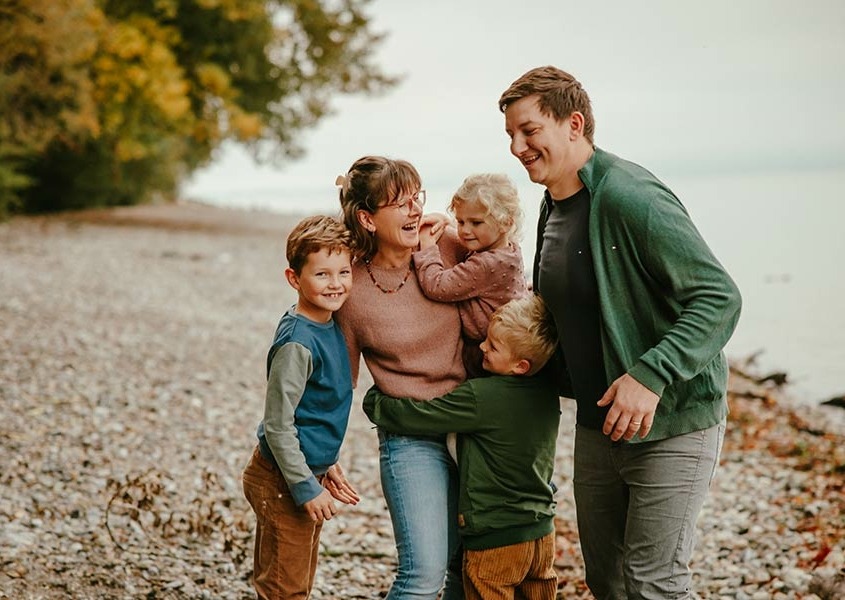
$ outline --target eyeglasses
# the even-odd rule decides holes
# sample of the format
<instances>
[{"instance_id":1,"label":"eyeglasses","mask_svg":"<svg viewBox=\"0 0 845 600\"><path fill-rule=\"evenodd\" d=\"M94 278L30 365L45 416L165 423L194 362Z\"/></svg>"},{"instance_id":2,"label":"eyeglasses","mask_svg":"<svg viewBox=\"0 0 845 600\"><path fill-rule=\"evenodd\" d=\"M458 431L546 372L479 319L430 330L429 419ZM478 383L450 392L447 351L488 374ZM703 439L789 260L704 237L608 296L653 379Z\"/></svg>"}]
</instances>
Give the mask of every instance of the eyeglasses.
<instances>
[{"instance_id":1,"label":"eyeglasses","mask_svg":"<svg viewBox=\"0 0 845 600\"><path fill-rule=\"evenodd\" d=\"M426 194L425 190L419 190L419 191L406 197L404 200L398 199L382 206L387 207L392 207L397 208L406 216L410 215L412 211L412 205L415 204L421 209L425 206L426 200Z\"/></svg>"}]
</instances>

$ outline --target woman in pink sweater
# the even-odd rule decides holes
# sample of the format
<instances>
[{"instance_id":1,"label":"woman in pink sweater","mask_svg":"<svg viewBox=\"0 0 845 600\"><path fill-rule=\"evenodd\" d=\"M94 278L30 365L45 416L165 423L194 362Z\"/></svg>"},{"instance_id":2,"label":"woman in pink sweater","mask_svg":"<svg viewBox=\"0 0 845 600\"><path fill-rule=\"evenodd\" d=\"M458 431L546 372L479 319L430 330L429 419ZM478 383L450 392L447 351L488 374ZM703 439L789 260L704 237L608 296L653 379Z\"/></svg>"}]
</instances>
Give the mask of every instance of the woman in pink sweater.
<instances>
[{"instance_id":1,"label":"woman in pink sweater","mask_svg":"<svg viewBox=\"0 0 845 600\"><path fill-rule=\"evenodd\" d=\"M449 392L466 379L462 359L461 322L456 304L431 301L421 291L411 257L418 247L425 195L418 172L409 162L370 155L357 160L345 175L337 178L346 227L352 232L356 261L353 267L354 284L349 299L335 315L345 336L352 367L353 383L357 383L361 355L379 389L387 395L425 400ZM460 573L447 569L457 547L457 474L445 446L445 436L408 436L379 432L381 485L390 511L398 557L397 573L387 600L414 598L434 600L443 587L443 600L463 598ZM443 235L439 243L443 261L454 266L463 253L454 235Z\"/></svg>"}]
</instances>

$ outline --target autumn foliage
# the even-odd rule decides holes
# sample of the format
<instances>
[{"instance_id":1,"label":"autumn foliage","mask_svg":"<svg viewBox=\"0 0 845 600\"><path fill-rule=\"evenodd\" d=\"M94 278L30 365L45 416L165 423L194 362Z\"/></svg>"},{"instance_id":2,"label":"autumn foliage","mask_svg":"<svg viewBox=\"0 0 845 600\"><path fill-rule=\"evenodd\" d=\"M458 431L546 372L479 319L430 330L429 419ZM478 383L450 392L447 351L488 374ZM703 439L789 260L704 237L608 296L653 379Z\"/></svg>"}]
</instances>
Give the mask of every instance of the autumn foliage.
<instances>
[{"instance_id":1,"label":"autumn foliage","mask_svg":"<svg viewBox=\"0 0 845 600\"><path fill-rule=\"evenodd\" d=\"M282 160L302 154L297 134L331 112L330 99L337 94L374 93L389 88L396 80L382 73L371 61L372 52L382 36L372 33L362 8L368 0L5 0L0 3L0 214L131 204L172 197L182 179L211 160L214 151L226 139L246 144L258 160Z\"/></svg>"}]
</instances>

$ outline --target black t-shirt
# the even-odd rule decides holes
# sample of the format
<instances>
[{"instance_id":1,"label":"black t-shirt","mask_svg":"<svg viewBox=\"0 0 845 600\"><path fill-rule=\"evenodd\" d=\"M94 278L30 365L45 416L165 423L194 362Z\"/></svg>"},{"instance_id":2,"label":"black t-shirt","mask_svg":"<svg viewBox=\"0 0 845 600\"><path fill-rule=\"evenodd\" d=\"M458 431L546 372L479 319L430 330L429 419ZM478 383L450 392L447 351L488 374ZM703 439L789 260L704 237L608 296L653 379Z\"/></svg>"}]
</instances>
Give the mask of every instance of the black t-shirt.
<instances>
[{"instance_id":1,"label":"black t-shirt","mask_svg":"<svg viewBox=\"0 0 845 600\"><path fill-rule=\"evenodd\" d=\"M577 403L577 421L580 425L594 429L601 429L608 409L595 406L608 387L604 366L601 342L599 297L589 240L589 221L590 199L589 191L585 187L565 200L552 201L547 192L546 198L550 211L543 235L543 244L539 261L539 273L537 288L552 313L559 333L561 349Z\"/></svg>"}]
</instances>

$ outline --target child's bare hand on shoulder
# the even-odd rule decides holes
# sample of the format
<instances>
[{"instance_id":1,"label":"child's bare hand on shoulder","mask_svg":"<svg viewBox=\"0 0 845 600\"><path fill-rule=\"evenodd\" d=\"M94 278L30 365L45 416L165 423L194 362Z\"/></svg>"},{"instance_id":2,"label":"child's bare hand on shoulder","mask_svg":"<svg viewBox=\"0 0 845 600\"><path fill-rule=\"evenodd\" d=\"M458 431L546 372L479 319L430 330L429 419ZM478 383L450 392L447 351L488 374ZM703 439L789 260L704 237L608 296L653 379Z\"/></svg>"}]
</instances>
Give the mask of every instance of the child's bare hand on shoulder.
<instances>
[{"instance_id":1,"label":"child's bare hand on shoulder","mask_svg":"<svg viewBox=\"0 0 845 600\"><path fill-rule=\"evenodd\" d=\"M323 485L331 494L335 499L346 504L355 505L361 500L357 492L348 481L339 463L336 463L327 470Z\"/></svg>"},{"instance_id":2,"label":"child's bare hand on shoulder","mask_svg":"<svg viewBox=\"0 0 845 600\"><path fill-rule=\"evenodd\" d=\"M315 521L319 521L330 520L338 511L335 505L334 500L331 494L326 488L319 495L303 504L303 507L306 511L311 519Z\"/></svg>"},{"instance_id":3,"label":"child's bare hand on shoulder","mask_svg":"<svg viewBox=\"0 0 845 600\"><path fill-rule=\"evenodd\" d=\"M425 215L421 218L419 227L420 249L425 249L436 244L445 231L447 226L450 222L448 216L438 213L430 213Z\"/></svg>"}]
</instances>

